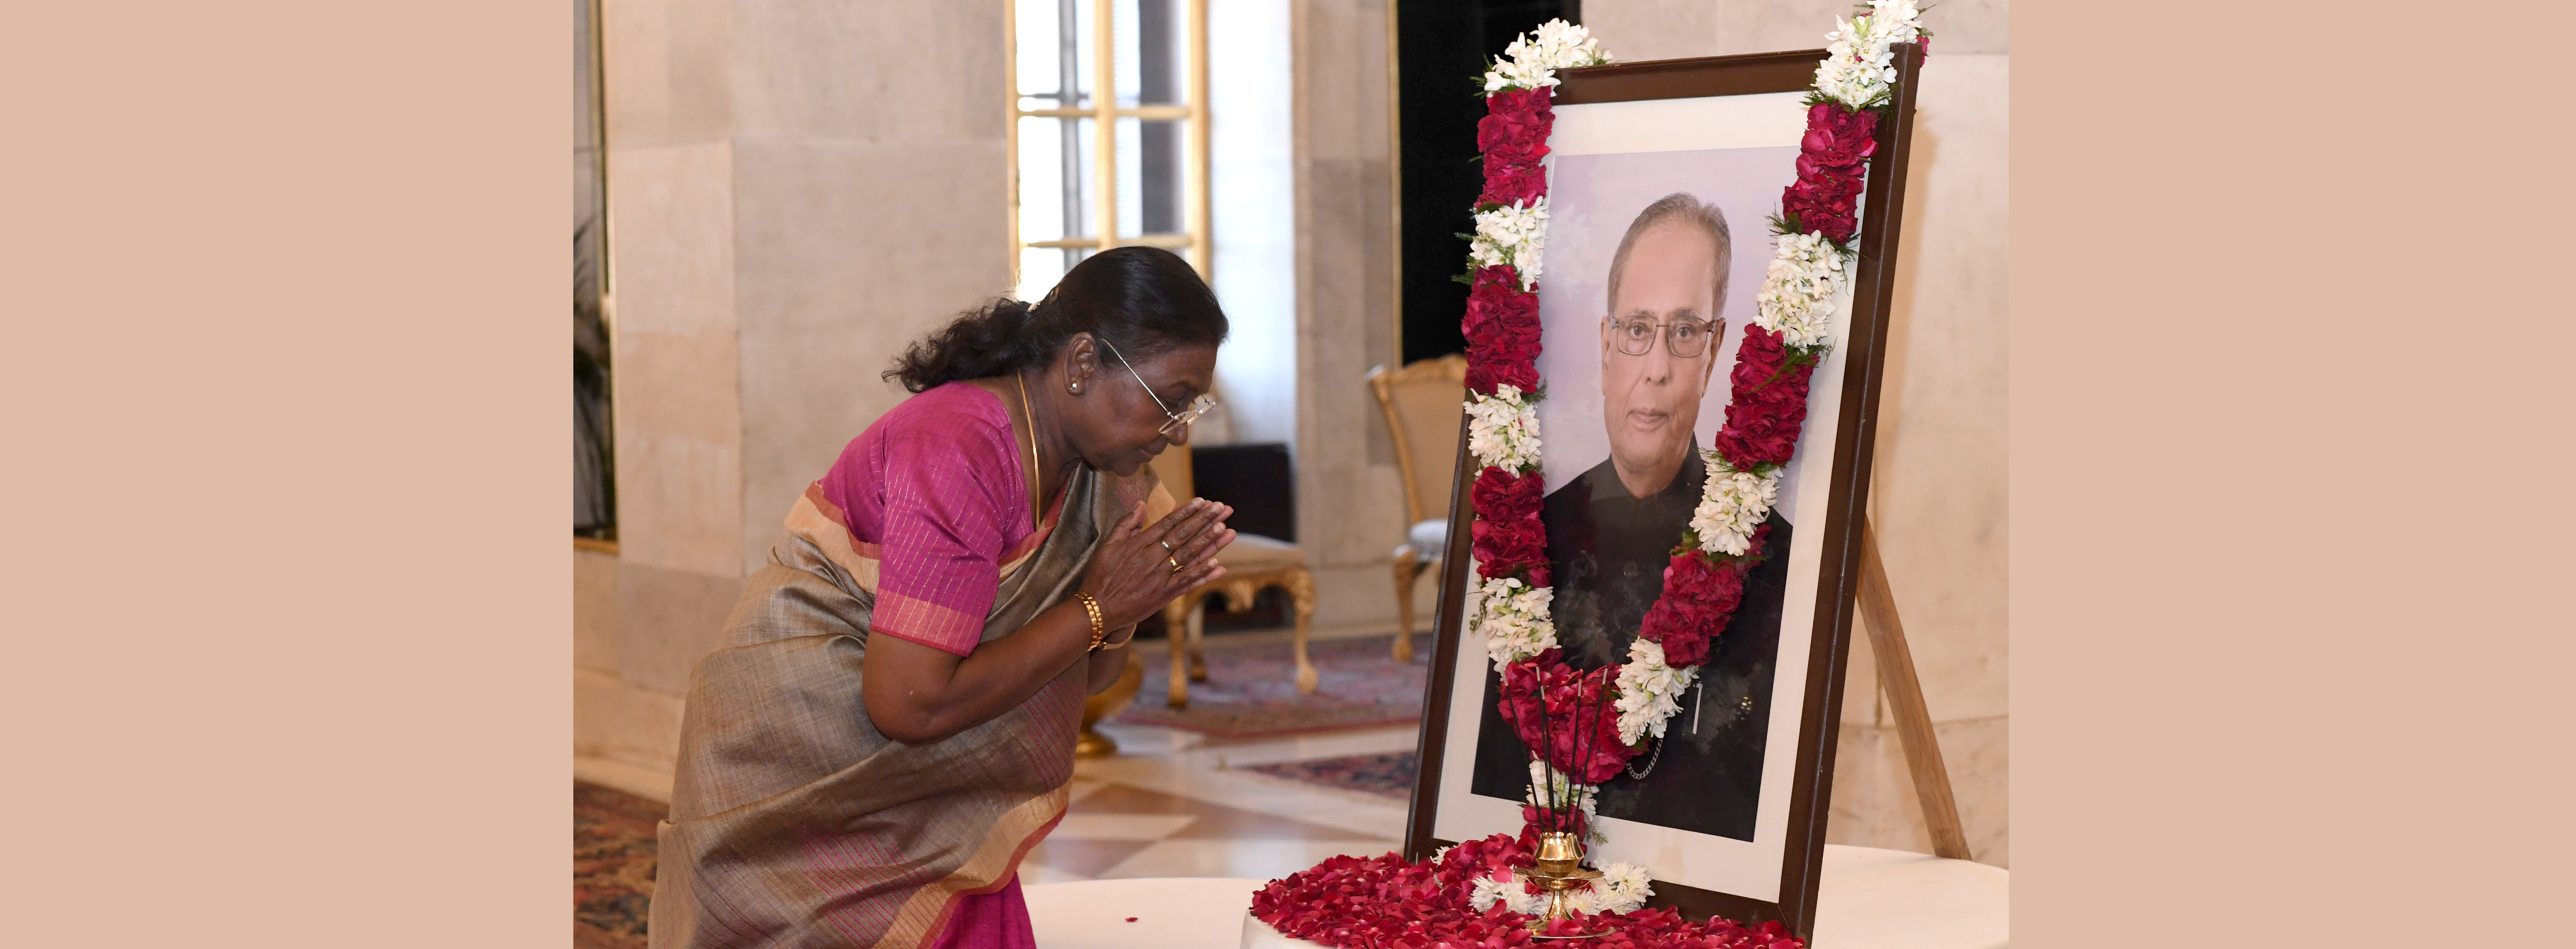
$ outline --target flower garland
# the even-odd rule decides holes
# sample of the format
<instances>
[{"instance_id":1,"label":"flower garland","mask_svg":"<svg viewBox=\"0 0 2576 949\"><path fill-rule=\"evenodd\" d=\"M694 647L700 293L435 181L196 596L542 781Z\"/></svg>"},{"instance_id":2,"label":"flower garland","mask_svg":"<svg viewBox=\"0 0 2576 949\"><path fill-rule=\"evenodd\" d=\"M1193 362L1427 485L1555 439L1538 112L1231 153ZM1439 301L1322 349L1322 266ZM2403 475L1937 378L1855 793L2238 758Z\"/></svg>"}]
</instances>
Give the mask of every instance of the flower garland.
<instances>
[{"instance_id":1,"label":"flower garland","mask_svg":"<svg viewBox=\"0 0 2576 949\"><path fill-rule=\"evenodd\" d=\"M1488 176L1469 257L1476 271L1463 328L1469 340L1470 450L1485 466L1473 486L1473 623L1505 680L1504 714L1535 748L1540 714L1514 714L1512 700L1540 690L1586 701L1605 686L1617 716L1604 716L1617 738L1582 763L1569 760L1577 735L1557 735L1546 759L1589 785L1605 780L1641 750L1646 737L1659 737L1741 599L1744 575L1761 556L1783 466L1790 460L1805 419L1809 376L1830 347L1830 318L1853 273L1858 201L1878 119L1894 77L1892 45L1923 37L1914 0L1873 0L1870 12L1839 22L1817 76L1793 184L1786 189L1773 227L1780 237L1729 380L1733 396L1714 446L1702 452L1709 471L1701 501L1665 572L1664 594L1650 607L1624 665L1579 676L1563 665L1550 618L1538 428L1529 392L1537 389L1538 321L1535 288L1546 222L1544 159L1554 69L1603 61L1579 27L1544 26L1534 47L1565 58L1556 61L1499 63L1485 78L1490 115L1478 127Z\"/></svg>"},{"instance_id":2,"label":"flower garland","mask_svg":"<svg viewBox=\"0 0 2576 949\"><path fill-rule=\"evenodd\" d=\"M1606 61L1579 28L1550 23L1528 47L1561 58L1539 61L1498 62L1485 78L1489 115L1478 125L1487 176L1470 245L1471 290L1463 328L1468 341L1469 449L1484 467L1474 482L1469 614L1502 678L1501 713L1531 748L1544 746L1545 768L1585 787L1610 779L1664 731L1741 601L1745 576L1763 555L1780 479L1805 422L1809 378L1830 347L1831 318L1854 273L1858 205L1878 119L1894 77L1892 45L1923 38L1914 0L1873 0L1868 12L1839 22L1816 74L1793 184L1785 190L1773 230L1780 238L1728 380L1733 396L1713 445L1702 452L1708 474L1700 501L1664 572L1663 594L1649 609L1622 665L1579 673L1563 663L1552 621L1535 402L1540 328L1536 292L1548 216L1545 171L1554 69ZM1598 730L1560 727L1596 701L1614 708Z\"/></svg>"},{"instance_id":3,"label":"flower garland","mask_svg":"<svg viewBox=\"0 0 2576 949\"><path fill-rule=\"evenodd\" d=\"M1929 43L1914 0L1870 0L1868 12L1838 22L1816 74L1795 174L1772 224L1779 241L1729 377L1732 398L1713 446L1702 451L1708 474L1700 501L1664 573L1663 594L1648 610L1625 664L1579 671L1564 664L1552 621L1536 402L1544 395L1536 367L1541 335L1537 294L1548 215L1545 160L1557 70L1610 62L1584 28L1553 20L1512 43L1482 79L1489 113L1477 126L1486 183L1475 208L1466 314L1468 450L1482 467L1473 484L1468 619L1502 678L1501 713L1536 755L1522 833L1462 843L1417 866L1390 854L1366 861L1342 856L1270 884L1254 898L1253 914L1284 934L1342 947L1523 944L1515 932L1544 905L1535 884L1521 876L1540 832L1591 829L1594 792L1664 731L1741 599L1745 574L1762 558L1781 476L1805 422L1809 378L1830 347L1831 319L1855 272L1859 199L1881 109L1889 105L1896 43ZM1691 925L1669 909L1638 911L1651 892L1643 867L1611 862L1594 888L1571 895L1585 917L1568 933L1610 929L1597 945L1609 947L1801 946L1774 922L1752 930L1722 919ZM1539 809L1540 789L1575 806ZM1612 711L1578 719L1575 709Z\"/></svg>"}]
</instances>

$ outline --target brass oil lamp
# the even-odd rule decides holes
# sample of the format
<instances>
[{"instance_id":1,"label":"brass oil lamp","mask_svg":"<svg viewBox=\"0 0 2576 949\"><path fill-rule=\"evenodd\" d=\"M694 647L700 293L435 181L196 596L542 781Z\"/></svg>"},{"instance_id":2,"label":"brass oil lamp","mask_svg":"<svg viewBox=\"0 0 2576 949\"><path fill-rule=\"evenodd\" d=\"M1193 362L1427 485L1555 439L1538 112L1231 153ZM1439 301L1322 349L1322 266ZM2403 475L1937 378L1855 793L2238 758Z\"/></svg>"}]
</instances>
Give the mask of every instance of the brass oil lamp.
<instances>
[{"instance_id":1,"label":"brass oil lamp","mask_svg":"<svg viewBox=\"0 0 2576 949\"><path fill-rule=\"evenodd\" d=\"M1546 910L1527 925L1540 938L1591 938L1602 933L1547 935L1551 923L1573 917L1567 894L1579 885L1587 887L1602 876L1600 871L1582 865L1584 850L1578 833L1558 831L1541 834L1534 867L1525 872L1548 891Z\"/></svg>"}]
</instances>

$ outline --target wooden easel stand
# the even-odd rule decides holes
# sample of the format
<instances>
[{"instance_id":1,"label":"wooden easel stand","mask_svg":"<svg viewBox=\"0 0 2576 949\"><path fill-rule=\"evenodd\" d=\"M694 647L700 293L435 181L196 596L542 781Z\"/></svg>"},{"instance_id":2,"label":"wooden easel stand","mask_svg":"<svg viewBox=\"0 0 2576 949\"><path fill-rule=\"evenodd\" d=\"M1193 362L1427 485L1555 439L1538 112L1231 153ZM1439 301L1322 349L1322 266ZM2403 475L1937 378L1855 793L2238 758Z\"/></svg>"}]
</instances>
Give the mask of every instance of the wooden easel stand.
<instances>
[{"instance_id":1,"label":"wooden easel stand","mask_svg":"<svg viewBox=\"0 0 2576 949\"><path fill-rule=\"evenodd\" d=\"M1864 520L1857 601L1870 637L1879 683L1889 699L1891 713L1937 856L1956 859L1972 859L1916 671L1897 611L1872 524Z\"/></svg>"}]
</instances>

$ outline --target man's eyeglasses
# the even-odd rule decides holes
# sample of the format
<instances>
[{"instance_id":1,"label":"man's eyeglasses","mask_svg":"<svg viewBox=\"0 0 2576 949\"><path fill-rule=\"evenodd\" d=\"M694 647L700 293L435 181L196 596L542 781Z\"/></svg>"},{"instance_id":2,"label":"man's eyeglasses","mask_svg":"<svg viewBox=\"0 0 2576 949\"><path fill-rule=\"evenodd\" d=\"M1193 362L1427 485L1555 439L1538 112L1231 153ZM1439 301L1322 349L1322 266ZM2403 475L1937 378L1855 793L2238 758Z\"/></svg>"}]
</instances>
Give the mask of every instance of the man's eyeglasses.
<instances>
[{"instance_id":1,"label":"man's eyeglasses","mask_svg":"<svg viewBox=\"0 0 2576 949\"><path fill-rule=\"evenodd\" d=\"M1190 425L1215 407L1217 403L1211 394L1202 394L1192 401L1182 412L1174 413L1159 397L1117 348L1104 338L1095 336L1128 370L1132 376L1170 420L1158 430L1158 435L1168 435L1177 429Z\"/></svg>"},{"instance_id":2,"label":"man's eyeglasses","mask_svg":"<svg viewBox=\"0 0 2576 949\"><path fill-rule=\"evenodd\" d=\"M1611 334L1620 352L1632 356L1642 356L1650 352L1658 335L1662 335L1670 352L1677 358L1694 358L1702 354L1716 334L1715 325L1710 322L1684 317L1665 324L1639 315L1613 321Z\"/></svg>"}]
</instances>

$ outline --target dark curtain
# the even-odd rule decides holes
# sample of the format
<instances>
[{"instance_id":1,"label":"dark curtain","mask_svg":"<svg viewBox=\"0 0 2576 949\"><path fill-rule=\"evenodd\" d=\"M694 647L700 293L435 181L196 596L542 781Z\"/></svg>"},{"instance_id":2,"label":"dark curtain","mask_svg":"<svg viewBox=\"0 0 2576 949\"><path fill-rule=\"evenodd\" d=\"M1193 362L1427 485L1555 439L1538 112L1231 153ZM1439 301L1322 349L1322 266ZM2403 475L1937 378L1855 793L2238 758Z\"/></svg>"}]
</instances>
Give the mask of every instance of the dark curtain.
<instances>
[{"instance_id":1,"label":"dark curtain","mask_svg":"<svg viewBox=\"0 0 2576 949\"><path fill-rule=\"evenodd\" d=\"M1400 275L1403 319L1400 362L1411 362L1465 350L1460 326L1469 288L1451 279L1466 272L1467 242L1458 235L1472 230L1472 204L1483 188L1475 126L1485 113L1479 76L1516 36L1554 18L1580 24L1580 0L1414 0L1397 6L1398 88L1402 222Z\"/></svg>"}]
</instances>

